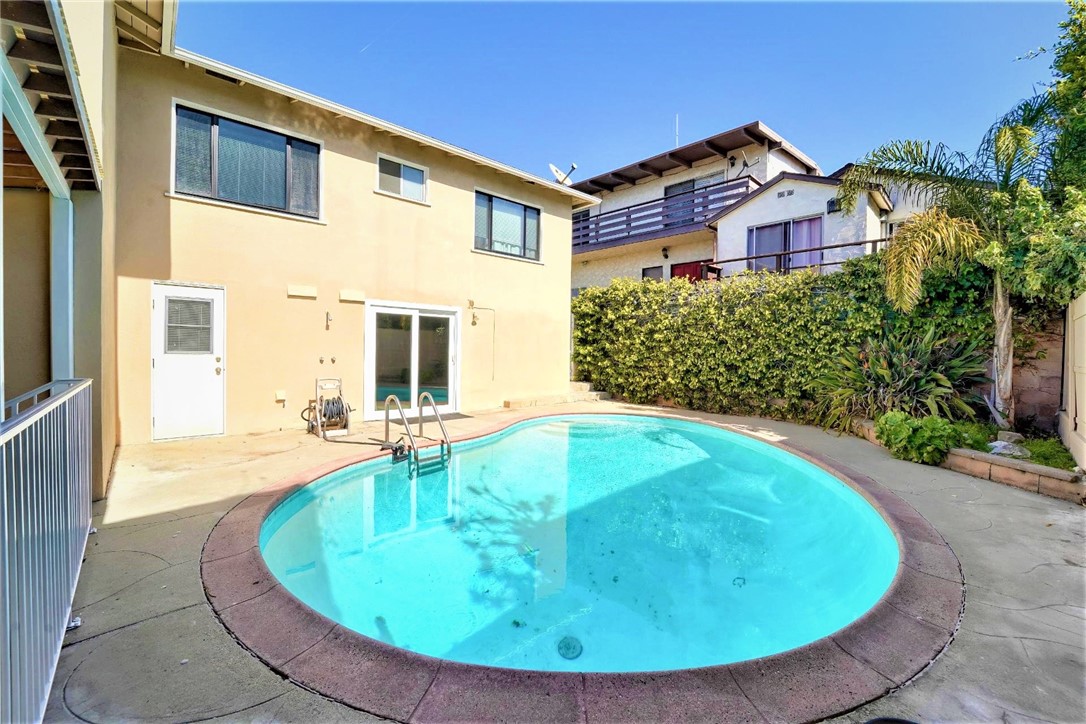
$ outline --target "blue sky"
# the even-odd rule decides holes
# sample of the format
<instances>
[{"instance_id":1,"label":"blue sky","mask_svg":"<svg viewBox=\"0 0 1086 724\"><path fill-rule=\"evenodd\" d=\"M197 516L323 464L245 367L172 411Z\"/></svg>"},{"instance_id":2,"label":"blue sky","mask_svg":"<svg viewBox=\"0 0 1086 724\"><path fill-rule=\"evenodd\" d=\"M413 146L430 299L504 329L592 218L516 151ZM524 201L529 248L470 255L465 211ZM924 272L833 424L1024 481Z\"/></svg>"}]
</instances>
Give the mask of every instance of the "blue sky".
<instances>
[{"instance_id":1,"label":"blue sky","mask_svg":"<svg viewBox=\"0 0 1086 724\"><path fill-rule=\"evenodd\" d=\"M1066 11L1063 3L987 4L744 4L404 3L216 2L181 0L177 33L179 46L330 99L540 175L547 175L547 164L578 164L577 180L665 151L674 145L674 116L678 113L681 144L760 119L814 158L827 173L890 138L930 138L970 151L993 120L1050 78L1050 54L1031 61L1014 61L1029 50L1053 44Z\"/></svg>"}]
</instances>

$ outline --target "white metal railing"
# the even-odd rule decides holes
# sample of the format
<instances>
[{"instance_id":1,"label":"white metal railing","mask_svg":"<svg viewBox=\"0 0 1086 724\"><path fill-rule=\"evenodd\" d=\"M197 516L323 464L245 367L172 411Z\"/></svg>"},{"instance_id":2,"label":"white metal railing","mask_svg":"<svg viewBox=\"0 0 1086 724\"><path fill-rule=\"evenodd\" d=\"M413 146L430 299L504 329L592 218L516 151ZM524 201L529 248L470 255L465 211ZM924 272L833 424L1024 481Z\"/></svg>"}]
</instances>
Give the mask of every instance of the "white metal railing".
<instances>
[{"instance_id":1,"label":"white metal railing","mask_svg":"<svg viewBox=\"0 0 1086 724\"><path fill-rule=\"evenodd\" d=\"M6 403L0 429L0 455L2 459L2 484L0 488L0 722L42 720L71 608L91 520L91 419L92 391L90 379L56 381Z\"/></svg>"}]
</instances>

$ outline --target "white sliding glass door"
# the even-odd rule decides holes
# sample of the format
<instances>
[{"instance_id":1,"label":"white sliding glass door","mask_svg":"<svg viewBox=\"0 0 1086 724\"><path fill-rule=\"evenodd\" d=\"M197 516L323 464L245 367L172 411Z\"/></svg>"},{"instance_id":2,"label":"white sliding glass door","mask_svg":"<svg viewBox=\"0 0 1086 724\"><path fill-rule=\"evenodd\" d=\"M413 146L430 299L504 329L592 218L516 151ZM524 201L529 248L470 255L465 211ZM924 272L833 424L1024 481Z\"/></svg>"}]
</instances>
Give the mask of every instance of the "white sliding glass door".
<instances>
[{"instance_id":1,"label":"white sliding glass door","mask_svg":"<svg viewBox=\"0 0 1086 724\"><path fill-rule=\"evenodd\" d=\"M383 418L385 401L390 395L395 396L409 416L416 417L419 396L427 392L431 394L441 413L453 412L458 409L458 377L456 364L458 349L459 311L454 309L413 306L397 303L373 303L367 305L365 352L365 399L364 416L368 419Z\"/></svg>"}]
</instances>

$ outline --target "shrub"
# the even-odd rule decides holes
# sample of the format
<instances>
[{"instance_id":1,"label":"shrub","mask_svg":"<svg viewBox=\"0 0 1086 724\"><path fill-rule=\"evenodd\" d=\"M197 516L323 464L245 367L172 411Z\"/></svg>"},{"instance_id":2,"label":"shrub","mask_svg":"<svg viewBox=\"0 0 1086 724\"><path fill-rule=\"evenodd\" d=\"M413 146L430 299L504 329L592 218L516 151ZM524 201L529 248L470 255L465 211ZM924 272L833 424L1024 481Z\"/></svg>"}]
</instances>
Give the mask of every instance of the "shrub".
<instances>
[{"instance_id":1,"label":"shrub","mask_svg":"<svg viewBox=\"0 0 1086 724\"><path fill-rule=\"evenodd\" d=\"M821 275L808 272L790 274L748 273L719 282L690 283L682 278L660 283L618 279L608 287L588 287L571 301L574 318L574 356L578 377L621 398L638 403L662 402L699 410L761 415L810 422L817 421L814 405L821 393L815 382L828 374L848 347L858 347L883 326L924 331L934 324L936 337L975 342L981 350L990 346L992 325L984 274L965 270L959 275L925 274L925 290L917 309L907 316L894 312L885 297L880 253L846 261L839 272Z\"/></svg>"},{"instance_id":2,"label":"shrub","mask_svg":"<svg viewBox=\"0 0 1086 724\"><path fill-rule=\"evenodd\" d=\"M909 328L885 329L879 338L868 338L862 346L847 348L834 365L816 381L815 389L822 397L818 410L824 426L848 431L856 418L876 418L888 412L899 411L914 416L932 415L950 418L971 418L974 413L968 403L978 401L971 389L988 379L985 375L987 355L977 349L977 343L935 338L935 328L932 324L921 337Z\"/></svg>"},{"instance_id":3,"label":"shrub","mask_svg":"<svg viewBox=\"0 0 1086 724\"><path fill-rule=\"evenodd\" d=\"M960 446L979 451L989 452L988 443L995 440L998 430L994 424L975 421L960 421L955 423L961 439Z\"/></svg>"},{"instance_id":4,"label":"shrub","mask_svg":"<svg viewBox=\"0 0 1086 724\"><path fill-rule=\"evenodd\" d=\"M949 450L960 443L960 433L950 421L940 417L932 416L918 418L899 411L886 413L876 421L875 429L877 438L895 458L932 465L937 465L945 459Z\"/></svg>"}]
</instances>

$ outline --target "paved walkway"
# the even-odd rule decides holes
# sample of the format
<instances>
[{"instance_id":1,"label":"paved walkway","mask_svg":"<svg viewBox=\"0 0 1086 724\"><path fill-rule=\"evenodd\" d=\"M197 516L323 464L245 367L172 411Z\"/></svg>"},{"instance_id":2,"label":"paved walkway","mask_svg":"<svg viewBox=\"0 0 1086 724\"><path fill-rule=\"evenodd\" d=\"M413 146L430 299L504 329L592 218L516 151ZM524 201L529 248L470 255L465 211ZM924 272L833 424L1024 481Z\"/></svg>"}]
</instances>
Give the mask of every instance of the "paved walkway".
<instances>
[{"instance_id":1,"label":"paved walkway","mask_svg":"<svg viewBox=\"0 0 1086 724\"><path fill-rule=\"evenodd\" d=\"M374 718L330 701L279 678L237 644L215 618L205 599L199 573L199 552L212 527L227 510L250 493L295 472L350 454L347 445L376 444L366 438L382 431L369 424L350 442L327 443L296 431L126 447L121 450L110 498L95 507L98 535L92 536L74 604L84 626L69 634L60 659L46 720L51 721L366 721ZM884 450L859 439L829 435L818 429L771 421L689 413L691 417L733 423L772 439L789 440L864 472L904 497L946 537L961 561L968 585L963 627L949 649L924 675L900 690L842 718L852 722L885 715L923 721L1086 721L1086 568L1086 510L1066 503L945 470L895 461ZM489 426L513 413L497 411L449 421L453 437ZM535 413L622 412L628 406L597 401L535 409Z\"/></svg>"}]
</instances>

